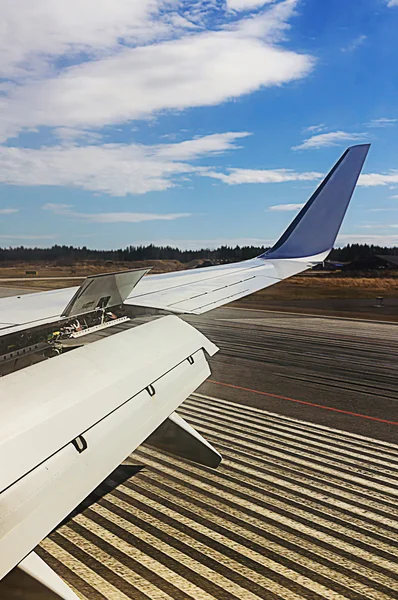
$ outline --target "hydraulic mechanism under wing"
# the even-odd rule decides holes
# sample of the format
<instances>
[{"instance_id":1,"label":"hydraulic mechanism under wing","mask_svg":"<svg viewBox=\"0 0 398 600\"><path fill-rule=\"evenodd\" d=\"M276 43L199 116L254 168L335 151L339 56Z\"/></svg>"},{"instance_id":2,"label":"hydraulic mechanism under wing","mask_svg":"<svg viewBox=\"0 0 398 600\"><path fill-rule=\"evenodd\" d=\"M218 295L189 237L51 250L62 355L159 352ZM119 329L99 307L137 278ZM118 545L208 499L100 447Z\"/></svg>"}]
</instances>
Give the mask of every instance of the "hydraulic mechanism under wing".
<instances>
[{"instance_id":1,"label":"hydraulic mechanism under wing","mask_svg":"<svg viewBox=\"0 0 398 600\"><path fill-rule=\"evenodd\" d=\"M80 287L0 300L0 457L0 580L19 564L22 573L64 600L75 597L33 552L36 545L65 519L138 446L143 443L213 468L218 466L222 456L208 442L174 411L211 373L204 353L211 356L218 350L206 337L176 316L158 317L163 313L202 313L276 283L324 260L333 246L370 146L360 145L348 149L272 249L257 258L234 264L145 277L146 269L88 278ZM155 320L134 327L134 315L157 314ZM115 335L94 342L96 332L114 326ZM115 330L127 324L130 328L120 333ZM0 581L0 598L5 597Z\"/></svg>"},{"instance_id":2,"label":"hydraulic mechanism under wing","mask_svg":"<svg viewBox=\"0 0 398 600\"><path fill-rule=\"evenodd\" d=\"M204 438L190 425L180 416L174 412L147 438L145 444L185 459L213 468L217 468L223 458L208 441Z\"/></svg>"}]
</instances>

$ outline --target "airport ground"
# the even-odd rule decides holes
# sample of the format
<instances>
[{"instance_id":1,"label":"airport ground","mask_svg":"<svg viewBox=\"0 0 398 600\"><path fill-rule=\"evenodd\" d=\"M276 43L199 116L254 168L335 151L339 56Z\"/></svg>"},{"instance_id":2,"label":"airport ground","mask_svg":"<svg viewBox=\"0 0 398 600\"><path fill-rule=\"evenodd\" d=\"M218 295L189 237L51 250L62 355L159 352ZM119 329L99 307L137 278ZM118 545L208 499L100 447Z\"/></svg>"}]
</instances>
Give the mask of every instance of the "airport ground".
<instances>
[{"instance_id":1,"label":"airport ground","mask_svg":"<svg viewBox=\"0 0 398 600\"><path fill-rule=\"evenodd\" d=\"M38 553L86 600L165 599L199 600L310 599L392 599L398 597L398 443L398 325L393 323L231 307L187 319L219 346L220 352L211 359L212 376L178 411L225 456L216 472L142 447L128 459L125 469L111 476L122 484L43 541Z\"/></svg>"}]
</instances>

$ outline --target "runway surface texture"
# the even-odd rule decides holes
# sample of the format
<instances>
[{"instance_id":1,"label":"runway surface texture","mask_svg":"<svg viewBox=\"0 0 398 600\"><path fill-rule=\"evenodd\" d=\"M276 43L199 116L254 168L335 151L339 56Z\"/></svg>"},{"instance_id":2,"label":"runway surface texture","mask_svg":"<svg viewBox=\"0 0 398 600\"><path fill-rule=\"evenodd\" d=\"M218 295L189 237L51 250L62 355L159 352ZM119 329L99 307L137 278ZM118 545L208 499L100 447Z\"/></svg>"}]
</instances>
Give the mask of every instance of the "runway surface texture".
<instances>
[{"instance_id":1,"label":"runway surface texture","mask_svg":"<svg viewBox=\"0 0 398 600\"><path fill-rule=\"evenodd\" d=\"M220 353L211 360L213 378L179 408L179 413L202 433L223 454L224 460L216 471L173 458L143 446L126 461L136 473L42 542L39 553L85 600L238 599L392 599L398 597L398 445L394 444L398 429L397 400L398 328L391 325L231 309L225 309L188 319L220 346ZM120 482L118 473L110 477Z\"/></svg>"}]
</instances>

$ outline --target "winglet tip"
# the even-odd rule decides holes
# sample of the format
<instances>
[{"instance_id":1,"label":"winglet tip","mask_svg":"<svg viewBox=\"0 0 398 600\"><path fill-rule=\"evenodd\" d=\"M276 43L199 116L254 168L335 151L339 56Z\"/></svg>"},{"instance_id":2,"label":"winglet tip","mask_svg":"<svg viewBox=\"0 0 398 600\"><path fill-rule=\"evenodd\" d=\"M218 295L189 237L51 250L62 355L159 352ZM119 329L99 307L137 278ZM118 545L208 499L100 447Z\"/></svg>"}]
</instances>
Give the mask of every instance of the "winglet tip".
<instances>
[{"instance_id":1,"label":"winglet tip","mask_svg":"<svg viewBox=\"0 0 398 600\"><path fill-rule=\"evenodd\" d=\"M348 151L357 149L361 148L365 149L365 147L368 152L371 146L371 143L363 143L361 144L356 144L348 148Z\"/></svg>"}]
</instances>

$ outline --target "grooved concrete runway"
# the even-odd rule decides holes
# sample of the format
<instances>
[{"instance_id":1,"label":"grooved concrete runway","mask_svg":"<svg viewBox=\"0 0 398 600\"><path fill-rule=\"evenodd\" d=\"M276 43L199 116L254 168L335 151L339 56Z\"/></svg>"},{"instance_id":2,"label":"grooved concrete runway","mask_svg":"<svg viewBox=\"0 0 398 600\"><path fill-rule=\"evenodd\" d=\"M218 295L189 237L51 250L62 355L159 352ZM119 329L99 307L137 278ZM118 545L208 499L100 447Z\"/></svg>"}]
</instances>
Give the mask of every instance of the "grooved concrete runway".
<instances>
[{"instance_id":1,"label":"grooved concrete runway","mask_svg":"<svg viewBox=\"0 0 398 600\"><path fill-rule=\"evenodd\" d=\"M225 458L216 472L142 447L129 458L127 464L141 466L131 478L54 533L40 545L39 554L86 599L233 599L392 599L398 597L398 445L394 444L398 427L380 420L397 422L397 387L398 328L390 325L226 309L222 309L206 316L188 319L221 346L221 352L212 360L213 380L185 402L178 412L219 449Z\"/></svg>"}]
</instances>

